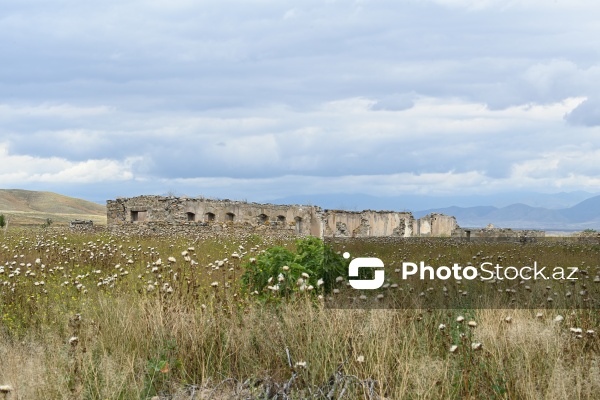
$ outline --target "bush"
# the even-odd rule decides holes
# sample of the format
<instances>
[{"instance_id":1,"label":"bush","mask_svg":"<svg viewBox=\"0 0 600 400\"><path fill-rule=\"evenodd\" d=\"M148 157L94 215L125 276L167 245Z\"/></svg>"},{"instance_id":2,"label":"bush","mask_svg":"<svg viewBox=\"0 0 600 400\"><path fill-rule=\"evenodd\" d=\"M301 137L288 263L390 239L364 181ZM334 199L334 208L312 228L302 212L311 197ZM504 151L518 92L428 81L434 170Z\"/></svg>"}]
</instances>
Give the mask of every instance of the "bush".
<instances>
[{"instance_id":1,"label":"bush","mask_svg":"<svg viewBox=\"0 0 600 400\"><path fill-rule=\"evenodd\" d=\"M257 257L249 260L243 265L245 270L242 280L243 288L249 292L257 292L262 295L272 292L286 297L295 292L309 291L314 294L327 293L331 292L338 276L346 277L349 262L318 238L313 237L296 240L296 249L295 253L283 247L277 246L268 249Z\"/></svg>"},{"instance_id":2,"label":"bush","mask_svg":"<svg viewBox=\"0 0 600 400\"><path fill-rule=\"evenodd\" d=\"M0 228L4 228L6 225L6 220L4 214L0 214Z\"/></svg>"}]
</instances>

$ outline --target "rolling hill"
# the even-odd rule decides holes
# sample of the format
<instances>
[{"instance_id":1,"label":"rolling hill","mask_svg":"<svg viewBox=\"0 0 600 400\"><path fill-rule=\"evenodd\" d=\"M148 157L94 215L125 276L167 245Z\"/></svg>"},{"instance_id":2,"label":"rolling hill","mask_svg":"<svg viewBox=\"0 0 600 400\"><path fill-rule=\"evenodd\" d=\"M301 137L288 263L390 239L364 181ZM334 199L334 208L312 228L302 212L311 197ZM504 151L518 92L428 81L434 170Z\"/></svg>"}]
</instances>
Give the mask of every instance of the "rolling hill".
<instances>
[{"instance_id":1,"label":"rolling hill","mask_svg":"<svg viewBox=\"0 0 600 400\"><path fill-rule=\"evenodd\" d=\"M600 231L600 196L595 196L567 208L559 209L551 209L540 207L534 207L519 203L500 208L496 207L452 207L432 209L414 212L415 216L419 217L434 212L438 212L455 216L460 226L477 227L483 227L490 223L498 226L507 228L573 230L595 229Z\"/></svg>"},{"instance_id":2,"label":"rolling hill","mask_svg":"<svg viewBox=\"0 0 600 400\"><path fill-rule=\"evenodd\" d=\"M106 225L106 207L102 205L87 201L50 192L34 191L15 189L0 189L0 213L5 215L8 219L11 226L23 226L40 225L44 223L48 218L52 219L54 224L61 225L67 225L71 220L78 219L84 219L93 220L95 224Z\"/></svg>"}]
</instances>

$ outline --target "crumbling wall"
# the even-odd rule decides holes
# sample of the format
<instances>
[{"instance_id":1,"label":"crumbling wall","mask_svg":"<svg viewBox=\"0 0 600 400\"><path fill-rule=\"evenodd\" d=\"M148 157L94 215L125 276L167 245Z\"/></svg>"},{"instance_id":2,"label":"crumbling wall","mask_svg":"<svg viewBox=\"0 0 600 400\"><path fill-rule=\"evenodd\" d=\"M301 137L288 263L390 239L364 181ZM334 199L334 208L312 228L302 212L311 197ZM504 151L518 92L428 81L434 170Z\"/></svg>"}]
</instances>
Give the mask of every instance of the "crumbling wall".
<instances>
[{"instance_id":1,"label":"crumbling wall","mask_svg":"<svg viewBox=\"0 0 600 400\"><path fill-rule=\"evenodd\" d=\"M414 227L415 236L425 236L446 237L450 237L454 231L458 228L458 225L455 217L437 213L431 213L415 221L415 229Z\"/></svg>"},{"instance_id":2,"label":"crumbling wall","mask_svg":"<svg viewBox=\"0 0 600 400\"><path fill-rule=\"evenodd\" d=\"M369 210L357 212L337 210L324 210L315 206L262 204L239 201L167 196L140 196L131 198L119 198L107 201L107 226L114 231L118 227L123 227L123 231L152 233L164 230L182 232L216 232L224 229L256 232L277 230L296 235L311 235L319 237L398 237L427 236L449 236L457 227L455 218L439 214L431 214L416 221L410 212L377 211Z\"/></svg>"},{"instance_id":3,"label":"crumbling wall","mask_svg":"<svg viewBox=\"0 0 600 400\"><path fill-rule=\"evenodd\" d=\"M484 228L456 228L452 234L452 237L468 240L475 239L496 240L500 241L507 240L517 240L526 241L530 239L542 238L545 237L545 231L537 230L528 230L504 228L498 228L491 226Z\"/></svg>"},{"instance_id":4,"label":"crumbling wall","mask_svg":"<svg viewBox=\"0 0 600 400\"><path fill-rule=\"evenodd\" d=\"M404 212L375 211L369 210L358 212L352 212L336 210L326 210L324 217L324 237L370 237L389 236L408 237L412 236L413 221L414 219L411 213Z\"/></svg>"},{"instance_id":5,"label":"crumbling wall","mask_svg":"<svg viewBox=\"0 0 600 400\"><path fill-rule=\"evenodd\" d=\"M137 224L159 222L205 226L219 225L226 224L256 228L266 228L290 230L300 235L320 235L320 224L314 222L320 220L320 208L311 206L261 204L227 200L165 196L140 196L132 198L119 198L107 201L107 224L110 226L128 224Z\"/></svg>"}]
</instances>

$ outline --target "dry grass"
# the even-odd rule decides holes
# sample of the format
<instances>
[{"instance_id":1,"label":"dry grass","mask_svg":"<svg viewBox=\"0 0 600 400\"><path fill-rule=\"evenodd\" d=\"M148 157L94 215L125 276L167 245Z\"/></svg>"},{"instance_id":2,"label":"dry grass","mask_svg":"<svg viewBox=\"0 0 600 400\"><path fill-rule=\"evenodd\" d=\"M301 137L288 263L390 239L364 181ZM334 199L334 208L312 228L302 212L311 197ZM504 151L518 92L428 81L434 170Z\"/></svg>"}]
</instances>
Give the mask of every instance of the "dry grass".
<instances>
[{"instance_id":1,"label":"dry grass","mask_svg":"<svg viewBox=\"0 0 600 400\"><path fill-rule=\"evenodd\" d=\"M71 220L78 219L92 220L95 224L102 225L106 225L106 206L95 203L50 192L31 191L16 189L0 189L0 214L4 214L8 219L10 226L39 226L45 223L48 218L52 219L55 225L67 225Z\"/></svg>"},{"instance_id":2,"label":"dry grass","mask_svg":"<svg viewBox=\"0 0 600 400\"><path fill-rule=\"evenodd\" d=\"M542 318L536 317L536 310L329 310L308 293L282 302L263 302L239 292L234 277L239 275L240 264L230 259L218 270L207 265L230 254L242 244L248 255L271 244L268 240L252 237L223 239L194 243L179 239L167 244L154 239L116 238L100 235L35 234L26 231L7 237L0 252L0 265L23 263L21 274L8 279L6 271L0 277L2 323L0 346L0 383L13 385L12 399L149 399L158 395L162 399L276 398L428 399L451 398L595 399L600 391L600 343L597 334L577 338L568 328L577 327L598 331L598 311L561 312L564 322L553 321L559 311L545 310ZM428 255L465 251L464 258L472 258L470 246L462 249L427 243L392 251ZM192 246L195 264L183 263L181 253ZM478 323L474 329L455 321L460 314ZM95 283L117 273L112 287ZM564 254L582 254L584 263L594 262L572 247ZM174 294L160 290L167 281L175 288ZM160 257L164 263L156 273L150 269ZM146 283L157 280L157 288L149 293ZM169 255L178 259L173 265L165 265ZM482 350L472 350L472 343L482 343ZM515 257L530 255L521 247ZM221 283L217 290L209 286L215 279ZM484 251L506 251L501 245ZM551 255L554 260L562 250L557 247ZM25 276L25 270L36 272L35 277ZM456 352L450 353L450 345L459 345ZM46 281L42 289L33 282ZM81 322L76 322L75 313L81 313ZM84 284L86 289L78 290L75 285ZM230 281L231 289L222 289ZM77 336L76 344L68 341Z\"/></svg>"}]
</instances>

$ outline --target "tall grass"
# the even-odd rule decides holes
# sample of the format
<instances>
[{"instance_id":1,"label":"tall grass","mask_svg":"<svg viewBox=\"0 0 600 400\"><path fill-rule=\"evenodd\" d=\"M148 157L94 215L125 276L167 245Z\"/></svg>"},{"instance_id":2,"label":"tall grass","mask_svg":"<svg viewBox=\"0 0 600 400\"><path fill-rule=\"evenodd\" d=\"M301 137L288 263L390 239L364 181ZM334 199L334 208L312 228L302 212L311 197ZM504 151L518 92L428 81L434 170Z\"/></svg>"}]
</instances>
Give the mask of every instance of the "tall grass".
<instances>
[{"instance_id":1,"label":"tall grass","mask_svg":"<svg viewBox=\"0 0 600 400\"><path fill-rule=\"evenodd\" d=\"M105 235L68 234L52 229L48 232L24 231L9 234L1 246L0 261L5 270L0 276L0 305L2 324L0 343L0 383L13 386L12 399L149 399L156 395L164 399L223 398L438 398L596 398L600 390L600 341L597 336L599 318L597 310L561 311L564 321L556 322L556 310L518 310L329 310L314 296L305 292L281 301L270 301L244 294L238 287L242 260L230 256L237 251L243 260L274 244L294 246L290 243L256 237L221 237L199 242L174 238L169 243L151 238L118 238ZM584 244L524 246L511 244L484 244L456 245L449 241L417 241L394 245L345 244L353 254L377 254L390 263L402 257L444 259L501 256L524 262L534 257L548 263L575 262L597 267L599 250ZM583 329L581 335L570 331L575 327Z\"/></svg>"}]
</instances>

